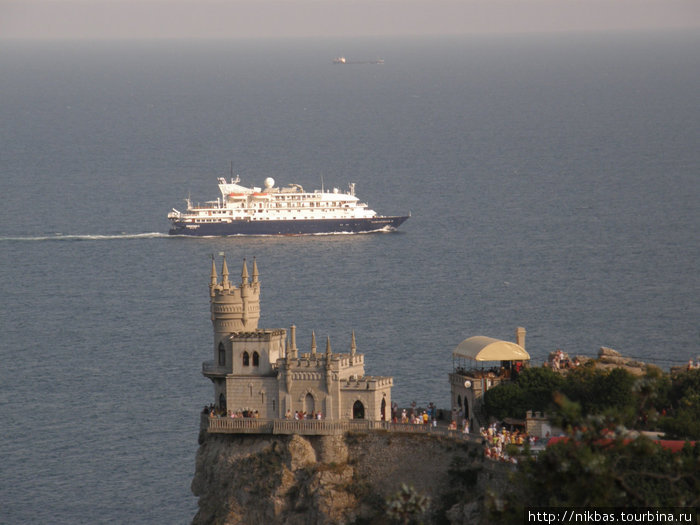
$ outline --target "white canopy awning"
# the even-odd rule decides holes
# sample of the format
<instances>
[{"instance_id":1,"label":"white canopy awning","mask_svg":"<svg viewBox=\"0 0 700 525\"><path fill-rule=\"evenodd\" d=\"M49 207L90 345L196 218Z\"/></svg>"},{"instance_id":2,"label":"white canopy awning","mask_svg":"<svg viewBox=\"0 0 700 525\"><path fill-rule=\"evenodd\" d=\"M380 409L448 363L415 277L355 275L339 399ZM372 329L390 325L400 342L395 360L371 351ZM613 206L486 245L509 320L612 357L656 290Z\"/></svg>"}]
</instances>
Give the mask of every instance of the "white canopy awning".
<instances>
[{"instance_id":1,"label":"white canopy awning","mask_svg":"<svg viewBox=\"0 0 700 525\"><path fill-rule=\"evenodd\" d=\"M529 360L530 356L523 347L515 343L483 336L473 336L462 341L453 351L453 358L464 358L479 361L516 361Z\"/></svg>"}]
</instances>

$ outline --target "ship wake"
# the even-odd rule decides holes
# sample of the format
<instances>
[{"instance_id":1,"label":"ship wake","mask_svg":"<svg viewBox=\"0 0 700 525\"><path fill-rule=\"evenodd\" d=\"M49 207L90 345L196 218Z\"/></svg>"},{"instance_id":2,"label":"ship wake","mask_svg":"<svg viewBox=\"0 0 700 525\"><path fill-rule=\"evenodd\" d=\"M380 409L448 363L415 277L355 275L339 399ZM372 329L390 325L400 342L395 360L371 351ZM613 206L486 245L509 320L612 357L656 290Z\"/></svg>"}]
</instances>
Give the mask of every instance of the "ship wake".
<instances>
[{"instance_id":1,"label":"ship wake","mask_svg":"<svg viewBox=\"0 0 700 525\"><path fill-rule=\"evenodd\" d=\"M172 237L167 234L160 232L150 232L146 233L130 233L108 234L67 234L59 233L31 236L4 236L0 237L0 242L17 242L68 241L94 241L117 240L140 239L168 238Z\"/></svg>"}]
</instances>

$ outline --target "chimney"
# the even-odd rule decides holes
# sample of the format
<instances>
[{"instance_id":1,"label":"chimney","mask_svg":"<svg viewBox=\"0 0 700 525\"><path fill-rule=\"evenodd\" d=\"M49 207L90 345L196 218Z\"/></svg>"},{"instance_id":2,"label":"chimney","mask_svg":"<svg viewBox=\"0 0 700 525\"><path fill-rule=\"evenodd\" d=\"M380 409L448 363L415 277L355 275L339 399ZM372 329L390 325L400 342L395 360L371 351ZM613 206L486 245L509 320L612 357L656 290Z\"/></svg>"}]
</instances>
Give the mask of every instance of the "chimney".
<instances>
[{"instance_id":1,"label":"chimney","mask_svg":"<svg viewBox=\"0 0 700 525\"><path fill-rule=\"evenodd\" d=\"M517 327L516 332L516 343L524 349L525 349L525 340L526 332L525 328L521 327Z\"/></svg>"}]
</instances>

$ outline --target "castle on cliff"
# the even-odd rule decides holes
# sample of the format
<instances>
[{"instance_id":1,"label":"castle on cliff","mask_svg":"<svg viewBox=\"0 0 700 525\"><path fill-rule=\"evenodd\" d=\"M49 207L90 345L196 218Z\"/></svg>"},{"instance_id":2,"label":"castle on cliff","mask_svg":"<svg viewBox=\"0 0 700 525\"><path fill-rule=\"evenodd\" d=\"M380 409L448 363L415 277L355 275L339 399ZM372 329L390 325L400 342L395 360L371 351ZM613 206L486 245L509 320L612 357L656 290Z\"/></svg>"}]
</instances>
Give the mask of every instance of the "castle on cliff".
<instances>
[{"instance_id":1,"label":"castle on cliff","mask_svg":"<svg viewBox=\"0 0 700 525\"><path fill-rule=\"evenodd\" d=\"M288 331L283 328L259 329L261 286L257 264L254 258L250 276L244 259L239 287L231 283L226 260L224 255L220 282L213 258L209 288L211 317L214 332L213 359L203 363L203 374L214 383L215 411L222 415L242 411L266 419L288 418L299 412L330 420L357 419L390 421L392 377L365 376L364 355L357 352L355 336L353 331L349 353L333 353L328 337L323 354L318 352L313 331L309 353L301 353L296 344L296 328L293 324Z\"/></svg>"}]
</instances>

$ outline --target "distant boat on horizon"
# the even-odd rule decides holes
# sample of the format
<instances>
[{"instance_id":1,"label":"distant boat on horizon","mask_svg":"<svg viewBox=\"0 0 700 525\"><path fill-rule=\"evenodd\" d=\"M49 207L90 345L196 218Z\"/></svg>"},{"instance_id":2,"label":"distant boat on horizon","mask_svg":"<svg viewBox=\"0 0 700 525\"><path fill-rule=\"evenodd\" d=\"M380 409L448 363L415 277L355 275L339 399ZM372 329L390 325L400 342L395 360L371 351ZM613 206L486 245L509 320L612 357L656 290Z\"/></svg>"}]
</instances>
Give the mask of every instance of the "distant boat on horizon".
<instances>
[{"instance_id":1,"label":"distant boat on horizon","mask_svg":"<svg viewBox=\"0 0 700 525\"><path fill-rule=\"evenodd\" d=\"M351 61L347 60L345 56L341 56L333 59L333 64L345 65L350 64L384 64L384 59L378 57L376 60L366 61Z\"/></svg>"}]
</instances>

